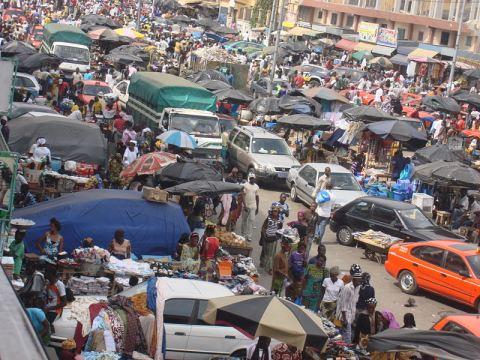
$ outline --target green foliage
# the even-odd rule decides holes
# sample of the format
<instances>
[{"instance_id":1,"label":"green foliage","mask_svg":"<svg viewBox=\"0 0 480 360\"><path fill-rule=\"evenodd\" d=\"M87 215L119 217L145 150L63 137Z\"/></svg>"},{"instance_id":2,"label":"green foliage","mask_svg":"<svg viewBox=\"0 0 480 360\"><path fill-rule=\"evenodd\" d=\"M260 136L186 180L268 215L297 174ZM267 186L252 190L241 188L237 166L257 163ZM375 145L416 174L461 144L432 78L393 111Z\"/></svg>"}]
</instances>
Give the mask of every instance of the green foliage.
<instances>
[{"instance_id":1,"label":"green foliage","mask_svg":"<svg viewBox=\"0 0 480 360\"><path fill-rule=\"evenodd\" d=\"M268 14L272 11L273 1L274 0L256 0L256 2L252 10L252 13L250 23L252 27L257 27L264 26L268 25L266 23Z\"/></svg>"}]
</instances>

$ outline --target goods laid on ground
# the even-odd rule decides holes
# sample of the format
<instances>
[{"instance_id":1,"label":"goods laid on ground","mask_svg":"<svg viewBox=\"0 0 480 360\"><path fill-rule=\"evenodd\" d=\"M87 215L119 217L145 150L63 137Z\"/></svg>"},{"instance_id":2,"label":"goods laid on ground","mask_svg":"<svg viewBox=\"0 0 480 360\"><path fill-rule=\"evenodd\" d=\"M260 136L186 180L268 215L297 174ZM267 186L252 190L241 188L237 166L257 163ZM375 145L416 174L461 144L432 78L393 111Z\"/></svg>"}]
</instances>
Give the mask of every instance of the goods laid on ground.
<instances>
[{"instance_id":1,"label":"goods laid on ground","mask_svg":"<svg viewBox=\"0 0 480 360\"><path fill-rule=\"evenodd\" d=\"M112 272L116 275L126 275L142 277L147 277L154 276L154 272L150 269L150 265L147 263L138 262L131 259L120 260L113 256L110 257L110 262L104 265L105 270L108 270Z\"/></svg>"},{"instance_id":2,"label":"goods laid on ground","mask_svg":"<svg viewBox=\"0 0 480 360\"><path fill-rule=\"evenodd\" d=\"M67 285L72 291L74 295L100 295L107 296L109 291L110 284L110 280L105 277L98 277L98 278L86 276L81 276L79 277L73 277L69 279Z\"/></svg>"}]
</instances>

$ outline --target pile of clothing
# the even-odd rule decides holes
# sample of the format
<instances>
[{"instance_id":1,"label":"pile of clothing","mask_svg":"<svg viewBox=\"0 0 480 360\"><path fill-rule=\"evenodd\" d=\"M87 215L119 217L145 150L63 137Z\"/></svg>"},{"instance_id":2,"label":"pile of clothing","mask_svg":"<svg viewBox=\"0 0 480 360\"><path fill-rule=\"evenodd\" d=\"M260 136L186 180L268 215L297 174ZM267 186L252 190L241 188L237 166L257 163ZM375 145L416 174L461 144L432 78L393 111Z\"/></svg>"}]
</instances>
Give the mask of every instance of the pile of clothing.
<instances>
[{"instance_id":1,"label":"pile of clothing","mask_svg":"<svg viewBox=\"0 0 480 360\"><path fill-rule=\"evenodd\" d=\"M251 294L260 295L269 295L271 291L268 291L263 287L254 282L254 281L250 276L244 275L239 275L231 278L220 281L219 283L230 289L235 295L253 295Z\"/></svg>"},{"instance_id":2,"label":"pile of clothing","mask_svg":"<svg viewBox=\"0 0 480 360\"><path fill-rule=\"evenodd\" d=\"M79 277L73 277L69 279L67 285L72 291L74 295L94 295L107 296L109 291L110 284L110 280L105 277L100 277L98 278L86 276L81 276Z\"/></svg>"},{"instance_id":3,"label":"pile of clothing","mask_svg":"<svg viewBox=\"0 0 480 360\"><path fill-rule=\"evenodd\" d=\"M104 265L105 269L109 270L113 272L117 275L126 275L142 277L149 277L154 276L154 271L150 268L150 264L146 263L138 262L131 259L120 260L113 256L110 257L110 262Z\"/></svg>"},{"instance_id":4,"label":"pile of clothing","mask_svg":"<svg viewBox=\"0 0 480 360\"><path fill-rule=\"evenodd\" d=\"M80 262L98 263L103 260L108 262L110 258L110 254L108 250L101 248L97 246L87 247L77 248L73 250L72 255L74 259Z\"/></svg>"},{"instance_id":5,"label":"pile of clothing","mask_svg":"<svg viewBox=\"0 0 480 360\"><path fill-rule=\"evenodd\" d=\"M251 257L247 257L243 255L234 255L236 256L231 256L230 259L232 261L233 265L232 271L232 275L239 275L258 276L258 272L256 267Z\"/></svg>"}]
</instances>

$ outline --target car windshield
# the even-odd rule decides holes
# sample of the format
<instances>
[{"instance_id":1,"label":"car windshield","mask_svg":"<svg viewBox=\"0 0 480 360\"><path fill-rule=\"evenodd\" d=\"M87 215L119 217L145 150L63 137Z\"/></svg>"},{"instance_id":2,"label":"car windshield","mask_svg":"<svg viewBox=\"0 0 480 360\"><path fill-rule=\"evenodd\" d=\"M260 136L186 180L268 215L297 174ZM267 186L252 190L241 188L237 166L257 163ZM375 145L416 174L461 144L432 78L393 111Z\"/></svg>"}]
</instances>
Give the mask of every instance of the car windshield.
<instances>
[{"instance_id":1,"label":"car windshield","mask_svg":"<svg viewBox=\"0 0 480 360\"><path fill-rule=\"evenodd\" d=\"M431 227L434 225L420 210L416 208L411 208L413 209L398 210L399 215L405 224L407 228L414 229L418 229Z\"/></svg>"},{"instance_id":2,"label":"car windshield","mask_svg":"<svg viewBox=\"0 0 480 360\"><path fill-rule=\"evenodd\" d=\"M234 120L232 120L220 119L220 127L224 130L228 132L229 132L234 129L235 125L236 125Z\"/></svg>"},{"instance_id":3,"label":"car windshield","mask_svg":"<svg viewBox=\"0 0 480 360\"><path fill-rule=\"evenodd\" d=\"M282 139L255 138L254 138L252 142L252 152L254 153L276 155L291 155L290 150L287 145L285 141Z\"/></svg>"},{"instance_id":4,"label":"car windshield","mask_svg":"<svg viewBox=\"0 0 480 360\"><path fill-rule=\"evenodd\" d=\"M91 96L95 96L100 92L102 92L104 94L108 94L112 92L112 91L109 86L95 85L84 85L82 93L83 93L83 95Z\"/></svg>"},{"instance_id":5,"label":"car windshield","mask_svg":"<svg viewBox=\"0 0 480 360\"><path fill-rule=\"evenodd\" d=\"M180 114L176 113L170 115L170 119L169 129L175 129L180 130L192 135L220 136L219 122L218 118L214 117L203 116L199 116L192 114Z\"/></svg>"},{"instance_id":6,"label":"car windshield","mask_svg":"<svg viewBox=\"0 0 480 360\"><path fill-rule=\"evenodd\" d=\"M480 278L480 255L472 255L466 257L476 277L476 278Z\"/></svg>"},{"instance_id":7,"label":"car windshield","mask_svg":"<svg viewBox=\"0 0 480 360\"><path fill-rule=\"evenodd\" d=\"M361 187L359 185L352 174L348 173L331 173L331 183L333 187L333 190L341 190L358 191L362 191ZM319 172L318 176L322 176L324 174L320 172Z\"/></svg>"},{"instance_id":8,"label":"car windshield","mask_svg":"<svg viewBox=\"0 0 480 360\"><path fill-rule=\"evenodd\" d=\"M56 45L54 50L54 54L63 60L67 60L75 62L89 64L90 60L89 53L88 49L75 47L72 46Z\"/></svg>"}]
</instances>

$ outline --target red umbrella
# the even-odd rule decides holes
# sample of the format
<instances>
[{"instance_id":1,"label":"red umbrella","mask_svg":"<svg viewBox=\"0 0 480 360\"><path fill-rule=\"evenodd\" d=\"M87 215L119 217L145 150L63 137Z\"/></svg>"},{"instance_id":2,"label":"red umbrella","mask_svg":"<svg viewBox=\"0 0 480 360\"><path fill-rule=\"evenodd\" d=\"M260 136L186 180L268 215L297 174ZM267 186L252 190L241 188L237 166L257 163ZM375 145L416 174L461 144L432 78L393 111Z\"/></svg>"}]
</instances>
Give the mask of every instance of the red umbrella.
<instances>
[{"instance_id":1,"label":"red umbrella","mask_svg":"<svg viewBox=\"0 0 480 360\"><path fill-rule=\"evenodd\" d=\"M121 177L126 178L132 178L138 175L151 175L156 173L163 167L172 163L176 162L176 155L164 152L151 152L153 153L148 153L141 156L123 170L120 174Z\"/></svg>"}]
</instances>

